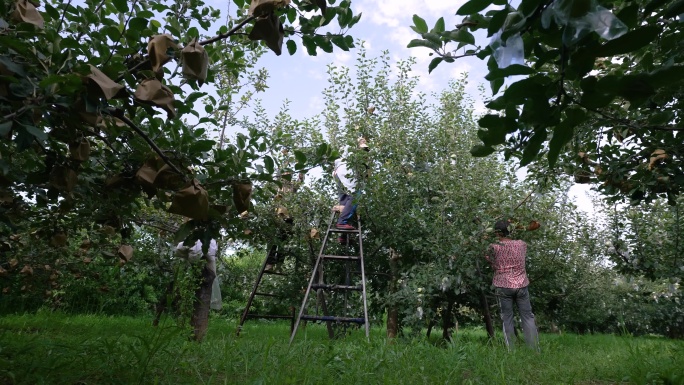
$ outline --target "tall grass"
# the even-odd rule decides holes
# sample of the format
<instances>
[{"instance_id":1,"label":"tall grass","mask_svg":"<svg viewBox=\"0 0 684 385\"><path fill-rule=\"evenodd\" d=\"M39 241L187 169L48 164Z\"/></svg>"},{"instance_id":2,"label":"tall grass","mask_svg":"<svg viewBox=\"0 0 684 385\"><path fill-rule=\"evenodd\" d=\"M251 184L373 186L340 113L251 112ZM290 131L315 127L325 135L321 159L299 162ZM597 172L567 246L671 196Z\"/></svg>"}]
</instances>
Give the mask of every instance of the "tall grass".
<instances>
[{"instance_id":1,"label":"tall grass","mask_svg":"<svg viewBox=\"0 0 684 385\"><path fill-rule=\"evenodd\" d=\"M461 330L450 344L422 338L388 341L380 327L373 328L370 341L366 340L362 330L354 330L345 338L329 340L324 326L311 324L299 331L293 344L289 346L289 324L252 321L246 324L240 337L235 337L235 321L215 318L211 320L209 333L203 343L194 343L187 340L189 331L177 327L169 320L156 328L150 327L151 319L95 316L71 316L49 313L0 317L0 384L317 384L622 384L684 384L684 342L655 338L637 338L607 335L541 335L541 353L536 353L522 347L511 354L497 341L491 342L481 330Z\"/></svg>"}]
</instances>

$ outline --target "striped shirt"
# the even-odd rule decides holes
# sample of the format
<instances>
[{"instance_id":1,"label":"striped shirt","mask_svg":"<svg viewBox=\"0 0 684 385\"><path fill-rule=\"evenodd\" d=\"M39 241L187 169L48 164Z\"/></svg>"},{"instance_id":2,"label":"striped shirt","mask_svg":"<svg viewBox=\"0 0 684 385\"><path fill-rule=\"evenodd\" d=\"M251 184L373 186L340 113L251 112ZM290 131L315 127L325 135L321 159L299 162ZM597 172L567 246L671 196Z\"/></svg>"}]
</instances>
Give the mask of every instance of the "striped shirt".
<instances>
[{"instance_id":1,"label":"striped shirt","mask_svg":"<svg viewBox=\"0 0 684 385\"><path fill-rule=\"evenodd\" d=\"M495 271L493 279L493 285L497 287L517 289L525 287L529 285L529 280L526 273L525 265L525 261L527 245L523 240L517 240L503 239L498 242L490 245L486 258L491 264Z\"/></svg>"}]
</instances>

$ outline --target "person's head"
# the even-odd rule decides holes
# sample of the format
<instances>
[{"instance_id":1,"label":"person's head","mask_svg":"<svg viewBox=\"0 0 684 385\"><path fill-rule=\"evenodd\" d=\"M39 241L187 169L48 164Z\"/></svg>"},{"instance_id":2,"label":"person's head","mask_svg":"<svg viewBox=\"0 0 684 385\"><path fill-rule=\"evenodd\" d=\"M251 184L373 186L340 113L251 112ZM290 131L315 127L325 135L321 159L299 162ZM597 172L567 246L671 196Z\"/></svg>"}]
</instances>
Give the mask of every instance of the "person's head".
<instances>
[{"instance_id":1,"label":"person's head","mask_svg":"<svg viewBox=\"0 0 684 385\"><path fill-rule=\"evenodd\" d=\"M496 234L501 237L508 237L510 234L510 224L508 221L504 220L500 220L495 223L494 229Z\"/></svg>"}]
</instances>

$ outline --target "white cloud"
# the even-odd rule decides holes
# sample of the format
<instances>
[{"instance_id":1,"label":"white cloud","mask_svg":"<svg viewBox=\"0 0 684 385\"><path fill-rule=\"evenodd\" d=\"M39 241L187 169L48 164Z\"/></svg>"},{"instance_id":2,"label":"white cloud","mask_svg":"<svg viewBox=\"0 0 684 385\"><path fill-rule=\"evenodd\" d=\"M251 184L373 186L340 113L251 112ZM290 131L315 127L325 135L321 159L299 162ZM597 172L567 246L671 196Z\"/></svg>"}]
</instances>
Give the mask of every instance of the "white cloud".
<instances>
[{"instance_id":1,"label":"white cloud","mask_svg":"<svg viewBox=\"0 0 684 385\"><path fill-rule=\"evenodd\" d=\"M382 1L361 0L352 2L352 8L357 12L363 12L364 16L370 19L375 25L385 25L391 27L396 27L400 25L411 25L406 23L410 20L415 13L424 18L430 23L427 19L431 17L433 23L440 17L450 18L463 3L467 2L464 0L453 1L419 0L388 0Z\"/></svg>"},{"instance_id":2,"label":"white cloud","mask_svg":"<svg viewBox=\"0 0 684 385\"><path fill-rule=\"evenodd\" d=\"M320 70L320 68L311 68L307 70L307 73L308 79L312 79L317 81L321 81L325 80L327 76L325 72Z\"/></svg>"},{"instance_id":3,"label":"white cloud","mask_svg":"<svg viewBox=\"0 0 684 385\"><path fill-rule=\"evenodd\" d=\"M345 65L351 61L353 57L352 53L348 51L347 52L343 51L334 51L333 56L334 58L333 63L338 64L345 64Z\"/></svg>"},{"instance_id":4,"label":"white cloud","mask_svg":"<svg viewBox=\"0 0 684 385\"><path fill-rule=\"evenodd\" d=\"M309 115L307 116L313 116L320 113L320 112L324 110L325 106L325 105L324 101L322 97L318 95L317 95L310 98L307 107L309 111Z\"/></svg>"}]
</instances>

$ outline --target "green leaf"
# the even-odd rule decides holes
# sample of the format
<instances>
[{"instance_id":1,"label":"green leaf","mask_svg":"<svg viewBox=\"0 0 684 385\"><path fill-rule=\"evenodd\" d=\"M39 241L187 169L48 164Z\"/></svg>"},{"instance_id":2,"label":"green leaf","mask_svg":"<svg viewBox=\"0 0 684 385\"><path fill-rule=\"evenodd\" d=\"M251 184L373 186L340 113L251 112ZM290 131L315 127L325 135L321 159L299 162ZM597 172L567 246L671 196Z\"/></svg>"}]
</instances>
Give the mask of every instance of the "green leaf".
<instances>
[{"instance_id":1,"label":"green leaf","mask_svg":"<svg viewBox=\"0 0 684 385\"><path fill-rule=\"evenodd\" d=\"M348 24L349 29L350 28L354 25L359 22L361 17L362 17L362 13L360 13L358 14L352 18Z\"/></svg>"},{"instance_id":2,"label":"green leaf","mask_svg":"<svg viewBox=\"0 0 684 385\"><path fill-rule=\"evenodd\" d=\"M303 35L305 36L302 36L302 42L306 49L307 49L307 53L311 56L316 56L317 54L316 48L316 44L314 40L311 36L307 35Z\"/></svg>"},{"instance_id":3,"label":"green leaf","mask_svg":"<svg viewBox=\"0 0 684 385\"><path fill-rule=\"evenodd\" d=\"M423 19L417 15L413 14L413 21L415 25L415 28L416 32L421 33L426 33L428 32L428 28L427 24L424 19Z\"/></svg>"},{"instance_id":4,"label":"green leaf","mask_svg":"<svg viewBox=\"0 0 684 385\"><path fill-rule=\"evenodd\" d=\"M332 53L333 51L333 45L330 40L326 37L322 36L315 36L314 40L317 46L321 48L324 52L328 53Z\"/></svg>"},{"instance_id":5,"label":"green leaf","mask_svg":"<svg viewBox=\"0 0 684 385\"><path fill-rule=\"evenodd\" d=\"M533 69L524 65L518 64L514 64L502 69L497 67L489 72L485 77L486 80L492 80L500 78L504 78L509 76L522 75L527 75L534 74L536 71Z\"/></svg>"},{"instance_id":6,"label":"green leaf","mask_svg":"<svg viewBox=\"0 0 684 385\"><path fill-rule=\"evenodd\" d=\"M181 225L177 231L174 235L174 243L178 244L179 243L185 240L191 233L194 228L195 228L194 221L188 221Z\"/></svg>"},{"instance_id":7,"label":"green leaf","mask_svg":"<svg viewBox=\"0 0 684 385\"><path fill-rule=\"evenodd\" d=\"M206 140L199 140L195 142L190 146L190 150L193 152L207 152L211 150L214 146L216 144L214 140L208 140L204 139Z\"/></svg>"},{"instance_id":8,"label":"green leaf","mask_svg":"<svg viewBox=\"0 0 684 385\"><path fill-rule=\"evenodd\" d=\"M329 147L327 143L322 143L317 147L316 151L316 154L319 158L325 156L329 149Z\"/></svg>"},{"instance_id":9,"label":"green leaf","mask_svg":"<svg viewBox=\"0 0 684 385\"><path fill-rule=\"evenodd\" d=\"M60 18L60 14L58 10L49 4L45 4L45 10L52 20L57 20Z\"/></svg>"},{"instance_id":10,"label":"green leaf","mask_svg":"<svg viewBox=\"0 0 684 385\"><path fill-rule=\"evenodd\" d=\"M474 45L475 43L475 39L473 35L465 29L459 29L457 30L451 31L449 34L449 39L453 41L468 44Z\"/></svg>"},{"instance_id":11,"label":"green leaf","mask_svg":"<svg viewBox=\"0 0 684 385\"><path fill-rule=\"evenodd\" d=\"M527 143L524 149L522 158L520 162L520 166L525 166L532 162L537 156L542 147L543 144L547 137L547 133L545 128L536 128L533 135Z\"/></svg>"},{"instance_id":12,"label":"green leaf","mask_svg":"<svg viewBox=\"0 0 684 385\"><path fill-rule=\"evenodd\" d=\"M296 21L297 12L295 8L293 7L289 7L287 11L287 19L289 23L294 23L295 19Z\"/></svg>"},{"instance_id":13,"label":"green leaf","mask_svg":"<svg viewBox=\"0 0 684 385\"><path fill-rule=\"evenodd\" d=\"M143 19L142 17L133 17L128 23L128 29L131 30L135 30L139 32L146 28L147 28L147 19Z\"/></svg>"},{"instance_id":14,"label":"green leaf","mask_svg":"<svg viewBox=\"0 0 684 385\"><path fill-rule=\"evenodd\" d=\"M113 3L115 7L119 12L124 14L129 12L128 1L126 0L112 0Z\"/></svg>"},{"instance_id":15,"label":"green leaf","mask_svg":"<svg viewBox=\"0 0 684 385\"><path fill-rule=\"evenodd\" d=\"M471 148L470 152L472 156L477 157L485 157L495 152L495 150L493 147L481 145L475 145Z\"/></svg>"},{"instance_id":16,"label":"green leaf","mask_svg":"<svg viewBox=\"0 0 684 385\"><path fill-rule=\"evenodd\" d=\"M635 28L638 24L639 14L639 4L633 4L626 7L619 11L616 15L629 29Z\"/></svg>"},{"instance_id":17,"label":"green leaf","mask_svg":"<svg viewBox=\"0 0 684 385\"><path fill-rule=\"evenodd\" d=\"M441 47L443 43L441 37L438 35L434 33L425 33L421 35L423 37L434 44L437 48Z\"/></svg>"},{"instance_id":18,"label":"green leaf","mask_svg":"<svg viewBox=\"0 0 684 385\"><path fill-rule=\"evenodd\" d=\"M493 95L497 94L502 86L504 85L505 81L505 79L504 78L501 78L490 81L490 86Z\"/></svg>"},{"instance_id":19,"label":"green leaf","mask_svg":"<svg viewBox=\"0 0 684 385\"><path fill-rule=\"evenodd\" d=\"M38 141L42 142L46 141L48 137L46 133L42 130L32 125L29 125L21 123L19 124L31 135L35 137Z\"/></svg>"},{"instance_id":20,"label":"green leaf","mask_svg":"<svg viewBox=\"0 0 684 385\"><path fill-rule=\"evenodd\" d=\"M492 0L471 0L463 5L457 10L456 15L466 16L478 13L488 7L492 2Z\"/></svg>"},{"instance_id":21,"label":"green leaf","mask_svg":"<svg viewBox=\"0 0 684 385\"><path fill-rule=\"evenodd\" d=\"M445 22L443 17L440 17L435 24L434 28L431 31L431 32L439 34L445 31Z\"/></svg>"},{"instance_id":22,"label":"green leaf","mask_svg":"<svg viewBox=\"0 0 684 385\"><path fill-rule=\"evenodd\" d=\"M295 54L297 50L297 46L296 42L292 40L288 40L286 44L288 52L290 55L294 55Z\"/></svg>"},{"instance_id":23,"label":"green leaf","mask_svg":"<svg viewBox=\"0 0 684 385\"><path fill-rule=\"evenodd\" d=\"M661 7L669 1L670 0L654 0L650 2L644 7L644 13L645 17L647 17L651 16L651 13L657 9Z\"/></svg>"},{"instance_id":24,"label":"green leaf","mask_svg":"<svg viewBox=\"0 0 684 385\"><path fill-rule=\"evenodd\" d=\"M307 160L307 158L305 154L301 151L295 150L294 153L297 163L301 164L305 164ZM300 167L303 168L303 167L304 166Z\"/></svg>"},{"instance_id":25,"label":"green leaf","mask_svg":"<svg viewBox=\"0 0 684 385\"><path fill-rule=\"evenodd\" d=\"M343 36L340 35L336 35L331 38L332 43L337 46L344 51L349 51L349 46L348 48L347 43Z\"/></svg>"},{"instance_id":26,"label":"green leaf","mask_svg":"<svg viewBox=\"0 0 684 385\"><path fill-rule=\"evenodd\" d=\"M583 122L587 119L586 113L581 108L570 108L565 111L565 118L554 128L553 135L550 141L549 146L548 159L549 165L552 169L555 165L562 148L571 140L574 134L574 128Z\"/></svg>"},{"instance_id":27,"label":"green leaf","mask_svg":"<svg viewBox=\"0 0 684 385\"><path fill-rule=\"evenodd\" d=\"M500 31L504 24L509 13L508 7L507 7L495 13L490 20L490 23L488 27L488 37L493 36L496 32Z\"/></svg>"},{"instance_id":28,"label":"green leaf","mask_svg":"<svg viewBox=\"0 0 684 385\"><path fill-rule=\"evenodd\" d=\"M26 73L21 65L12 61L10 57L6 56L2 55L4 56L0 56L0 64L2 64L5 68L7 70L17 75L22 76L26 76Z\"/></svg>"},{"instance_id":29,"label":"green leaf","mask_svg":"<svg viewBox=\"0 0 684 385\"><path fill-rule=\"evenodd\" d=\"M603 56L614 56L633 52L652 43L661 31L661 27L653 25L654 26L646 26L633 30L618 38L607 42L600 47L595 53L594 55L598 57Z\"/></svg>"},{"instance_id":30,"label":"green leaf","mask_svg":"<svg viewBox=\"0 0 684 385\"><path fill-rule=\"evenodd\" d=\"M649 74L649 83L655 88L670 86L684 80L684 66L680 65L675 66L669 66L660 68L656 70Z\"/></svg>"},{"instance_id":31,"label":"green leaf","mask_svg":"<svg viewBox=\"0 0 684 385\"><path fill-rule=\"evenodd\" d=\"M274 163L273 159L269 156L264 156L264 165L266 169L267 173L272 174L274 171Z\"/></svg>"},{"instance_id":32,"label":"green leaf","mask_svg":"<svg viewBox=\"0 0 684 385\"><path fill-rule=\"evenodd\" d=\"M439 46L428 40L422 39L412 39L407 46L407 48L422 47L426 47L435 50L439 49Z\"/></svg>"},{"instance_id":33,"label":"green leaf","mask_svg":"<svg viewBox=\"0 0 684 385\"><path fill-rule=\"evenodd\" d=\"M684 0L679 0L670 4L665 10L663 14L664 18L672 18L683 13L684 13Z\"/></svg>"},{"instance_id":34,"label":"green leaf","mask_svg":"<svg viewBox=\"0 0 684 385\"><path fill-rule=\"evenodd\" d=\"M0 124L0 137L5 137L10 133L12 126L12 121L7 121Z\"/></svg>"},{"instance_id":35,"label":"green leaf","mask_svg":"<svg viewBox=\"0 0 684 385\"><path fill-rule=\"evenodd\" d=\"M430 63L428 67L430 74L444 59L441 57L435 57Z\"/></svg>"},{"instance_id":36,"label":"green leaf","mask_svg":"<svg viewBox=\"0 0 684 385\"><path fill-rule=\"evenodd\" d=\"M321 10L324 15L326 13L327 5L327 1L325 0L316 0L315 3Z\"/></svg>"}]
</instances>

